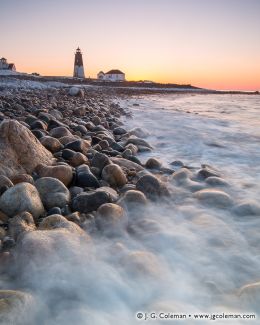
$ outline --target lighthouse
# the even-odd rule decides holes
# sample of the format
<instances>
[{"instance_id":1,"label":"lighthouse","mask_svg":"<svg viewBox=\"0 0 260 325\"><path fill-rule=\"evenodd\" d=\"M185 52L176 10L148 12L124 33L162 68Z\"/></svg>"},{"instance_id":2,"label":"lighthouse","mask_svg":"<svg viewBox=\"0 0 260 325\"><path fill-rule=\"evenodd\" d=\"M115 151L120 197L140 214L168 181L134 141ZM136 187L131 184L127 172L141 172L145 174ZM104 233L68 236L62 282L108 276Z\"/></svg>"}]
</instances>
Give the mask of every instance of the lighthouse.
<instances>
[{"instance_id":1,"label":"lighthouse","mask_svg":"<svg viewBox=\"0 0 260 325\"><path fill-rule=\"evenodd\" d=\"M79 46L76 50L75 57L74 66L74 70L73 77L81 78L85 78L83 62L82 54L80 49Z\"/></svg>"}]
</instances>

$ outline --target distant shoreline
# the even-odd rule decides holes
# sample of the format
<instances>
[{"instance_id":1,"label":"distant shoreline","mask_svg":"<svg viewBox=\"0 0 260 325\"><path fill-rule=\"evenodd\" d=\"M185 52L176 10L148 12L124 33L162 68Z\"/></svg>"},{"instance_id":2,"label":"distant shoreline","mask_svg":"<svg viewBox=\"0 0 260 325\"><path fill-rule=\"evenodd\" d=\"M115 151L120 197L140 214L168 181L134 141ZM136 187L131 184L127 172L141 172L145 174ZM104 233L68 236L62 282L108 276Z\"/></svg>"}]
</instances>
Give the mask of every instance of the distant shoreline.
<instances>
[{"instance_id":1,"label":"distant shoreline","mask_svg":"<svg viewBox=\"0 0 260 325\"><path fill-rule=\"evenodd\" d=\"M12 80L10 79L26 80L42 82L58 82L66 84L69 86L73 85L82 86L104 87L108 89L112 89L116 90L121 93L130 95L137 94L169 93L179 93L214 94L238 94L255 95L259 95L259 91L251 91L229 90L218 90L201 88L188 84L181 84L167 83L167 84L151 82L140 82L131 81L117 82L101 81L94 79L82 79L69 77L51 76L36 76L28 74L21 74L17 73L17 74L4 75L0 75L0 87L1 85L1 80Z\"/></svg>"}]
</instances>

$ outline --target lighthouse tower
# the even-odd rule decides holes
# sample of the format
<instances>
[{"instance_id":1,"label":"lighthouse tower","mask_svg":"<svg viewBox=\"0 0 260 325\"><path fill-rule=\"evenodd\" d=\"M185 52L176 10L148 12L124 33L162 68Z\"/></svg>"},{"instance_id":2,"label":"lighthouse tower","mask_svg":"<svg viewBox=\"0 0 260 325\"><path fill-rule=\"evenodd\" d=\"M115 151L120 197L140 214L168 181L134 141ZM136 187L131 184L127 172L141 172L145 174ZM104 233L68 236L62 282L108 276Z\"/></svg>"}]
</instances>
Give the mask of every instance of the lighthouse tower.
<instances>
[{"instance_id":1,"label":"lighthouse tower","mask_svg":"<svg viewBox=\"0 0 260 325\"><path fill-rule=\"evenodd\" d=\"M73 77L81 78L85 78L83 62L82 55L80 48L79 47L76 49L74 65L74 70Z\"/></svg>"}]
</instances>

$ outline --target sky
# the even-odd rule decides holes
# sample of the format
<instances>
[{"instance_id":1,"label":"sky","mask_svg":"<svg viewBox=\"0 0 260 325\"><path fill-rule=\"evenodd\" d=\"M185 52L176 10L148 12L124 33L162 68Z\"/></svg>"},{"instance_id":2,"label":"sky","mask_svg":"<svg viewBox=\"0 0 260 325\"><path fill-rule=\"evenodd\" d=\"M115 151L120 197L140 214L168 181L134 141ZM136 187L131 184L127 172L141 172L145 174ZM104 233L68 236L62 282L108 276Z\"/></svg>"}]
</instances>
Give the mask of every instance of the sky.
<instances>
[{"instance_id":1,"label":"sky","mask_svg":"<svg viewBox=\"0 0 260 325\"><path fill-rule=\"evenodd\" d=\"M0 0L0 57L6 57L9 62L14 62L19 72L37 72L43 75L72 76L75 49L79 46L83 53L85 75L94 78L100 70L106 72L111 69L119 69L126 73L126 80L149 80L166 83L190 84L200 87L216 89L260 90L260 0Z\"/></svg>"}]
</instances>

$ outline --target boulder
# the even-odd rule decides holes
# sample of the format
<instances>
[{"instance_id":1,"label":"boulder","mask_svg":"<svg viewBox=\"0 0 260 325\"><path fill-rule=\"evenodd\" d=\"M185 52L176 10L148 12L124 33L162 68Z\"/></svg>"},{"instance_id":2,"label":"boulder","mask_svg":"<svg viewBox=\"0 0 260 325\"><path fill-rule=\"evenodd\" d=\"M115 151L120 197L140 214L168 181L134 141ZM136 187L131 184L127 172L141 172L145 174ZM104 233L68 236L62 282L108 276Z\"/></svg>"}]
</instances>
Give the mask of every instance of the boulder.
<instances>
[{"instance_id":1,"label":"boulder","mask_svg":"<svg viewBox=\"0 0 260 325\"><path fill-rule=\"evenodd\" d=\"M97 211L96 222L97 226L101 231L107 235L117 235L121 233L126 230L128 221L127 216L123 208L118 205L111 203L107 203L100 206Z\"/></svg>"},{"instance_id":2,"label":"boulder","mask_svg":"<svg viewBox=\"0 0 260 325\"><path fill-rule=\"evenodd\" d=\"M31 131L18 122L14 120L6 120L1 123L0 128L0 174L9 177L21 173L26 173L31 174L35 168L38 164L43 163L47 165L51 164L52 160L52 155L39 141L32 133Z\"/></svg>"},{"instance_id":3,"label":"boulder","mask_svg":"<svg viewBox=\"0 0 260 325\"><path fill-rule=\"evenodd\" d=\"M148 175L150 174L142 176L137 182L136 185L136 189L142 192L149 198L154 198L162 196L168 196L169 194L168 190L167 189L164 184L155 177L152 175Z\"/></svg>"},{"instance_id":4,"label":"boulder","mask_svg":"<svg viewBox=\"0 0 260 325\"><path fill-rule=\"evenodd\" d=\"M72 203L73 209L74 211L78 211L82 213L88 213L97 210L101 205L106 203L110 203L111 201L110 195L105 191L94 191L92 192L84 192L78 195L73 199Z\"/></svg>"},{"instance_id":5,"label":"boulder","mask_svg":"<svg viewBox=\"0 0 260 325\"><path fill-rule=\"evenodd\" d=\"M3 188L5 190L13 186L14 185L12 181L7 177L3 175L0 175L0 191L1 193Z\"/></svg>"},{"instance_id":6,"label":"boulder","mask_svg":"<svg viewBox=\"0 0 260 325\"><path fill-rule=\"evenodd\" d=\"M39 230L50 230L62 228L69 230L72 234L73 233L80 235L85 235L84 231L76 224L68 220L64 217L62 215L54 214L43 219L41 223L39 225Z\"/></svg>"},{"instance_id":7,"label":"boulder","mask_svg":"<svg viewBox=\"0 0 260 325\"><path fill-rule=\"evenodd\" d=\"M36 187L29 183L19 183L6 191L0 198L0 210L10 217L11 217L25 211L30 212L33 216L35 220L44 213L44 208L40 197Z\"/></svg>"},{"instance_id":8,"label":"boulder","mask_svg":"<svg viewBox=\"0 0 260 325\"><path fill-rule=\"evenodd\" d=\"M48 166L41 164L37 166L37 167L35 170L41 178L42 177L48 177L55 178L59 180L66 186L68 186L71 182L73 178L73 174L72 169L69 165L64 165Z\"/></svg>"},{"instance_id":9,"label":"boulder","mask_svg":"<svg viewBox=\"0 0 260 325\"><path fill-rule=\"evenodd\" d=\"M110 201L111 202L113 203L117 201L119 196L117 192L112 188L107 186L102 186L95 190L98 191L105 192L109 195Z\"/></svg>"},{"instance_id":10,"label":"boulder","mask_svg":"<svg viewBox=\"0 0 260 325\"><path fill-rule=\"evenodd\" d=\"M120 205L125 206L128 208L133 208L146 205L148 202L146 197L144 193L140 191L134 190L128 190L120 199L117 203Z\"/></svg>"},{"instance_id":11,"label":"boulder","mask_svg":"<svg viewBox=\"0 0 260 325\"><path fill-rule=\"evenodd\" d=\"M88 150L89 146L90 148L90 143L88 141L80 139L73 141L65 145L65 148L72 150L76 152L80 152L84 154L86 154Z\"/></svg>"},{"instance_id":12,"label":"boulder","mask_svg":"<svg viewBox=\"0 0 260 325\"><path fill-rule=\"evenodd\" d=\"M148 131L139 127L136 127L132 129L128 132L129 135L133 135L139 138L145 138L149 136L151 134Z\"/></svg>"},{"instance_id":13,"label":"boulder","mask_svg":"<svg viewBox=\"0 0 260 325\"><path fill-rule=\"evenodd\" d=\"M119 165L121 167L123 167L131 170L131 169L136 171L137 172L143 171L145 169L140 165L127 159L122 158L112 157L111 160L113 163Z\"/></svg>"},{"instance_id":14,"label":"boulder","mask_svg":"<svg viewBox=\"0 0 260 325\"><path fill-rule=\"evenodd\" d=\"M59 138L57 139L67 136L72 136L71 132L65 127L64 126L61 126L54 128L50 131L50 135L55 138Z\"/></svg>"},{"instance_id":15,"label":"boulder","mask_svg":"<svg viewBox=\"0 0 260 325\"><path fill-rule=\"evenodd\" d=\"M45 148L53 153L57 152L58 151L62 148L62 145L59 140L53 137L49 136L44 136L40 138L40 141L41 143Z\"/></svg>"},{"instance_id":16,"label":"boulder","mask_svg":"<svg viewBox=\"0 0 260 325\"><path fill-rule=\"evenodd\" d=\"M44 177L39 179L35 182L35 185L39 193L44 206L45 206L47 210L51 209L53 207L63 207L70 202L70 193L68 189L66 188L62 182L55 178L48 177Z\"/></svg>"},{"instance_id":17,"label":"boulder","mask_svg":"<svg viewBox=\"0 0 260 325\"><path fill-rule=\"evenodd\" d=\"M0 320L1 324L13 324L17 325L32 324L35 322L33 311L35 310L35 302L33 297L29 294L21 291L13 290L0 290Z\"/></svg>"},{"instance_id":18,"label":"boulder","mask_svg":"<svg viewBox=\"0 0 260 325\"><path fill-rule=\"evenodd\" d=\"M34 180L32 176L27 174L19 174L17 175L16 175L12 177L11 176L11 181L12 179L13 184L16 184L20 183L25 182L29 183L34 184Z\"/></svg>"},{"instance_id":19,"label":"boulder","mask_svg":"<svg viewBox=\"0 0 260 325\"><path fill-rule=\"evenodd\" d=\"M72 86L69 90L69 95L72 96L84 97L84 91L78 87L73 86L73 88Z\"/></svg>"},{"instance_id":20,"label":"boulder","mask_svg":"<svg viewBox=\"0 0 260 325\"><path fill-rule=\"evenodd\" d=\"M80 165L88 163L88 161L87 157L83 154L79 152L76 152L69 160L69 164L74 167L80 166Z\"/></svg>"},{"instance_id":21,"label":"boulder","mask_svg":"<svg viewBox=\"0 0 260 325\"><path fill-rule=\"evenodd\" d=\"M204 189L199 191L198 191L193 194L195 198L196 198L203 203L214 206L221 207L227 207L232 205L232 200L228 194L224 192L219 190L208 189Z\"/></svg>"},{"instance_id":22,"label":"boulder","mask_svg":"<svg viewBox=\"0 0 260 325\"><path fill-rule=\"evenodd\" d=\"M77 168L76 186L83 187L83 188L88 187L96 188L100 187L100 184L98 180L95 175L94 176L90 169L87 165L82 165Z\"/></svg>"},{"instance_id":23,"label":"boulder","mask_svg":"<svg viewBox=\"0 0 260 325\"><path fill-rule=\"evenodd\" d=\"M187 183L193 175L191 171L189 169L185 168L181 168L172 175L172 180L178 185L186 185Z\"/></svg>"},{"instance_id":24,"label":"boulder","mask_svg":"<svg viewBox=\"0 0 260 325\"><path fill-rule=\"evenodd\" d=\"M36 230L36 226L32 215L28 212L24 212L14 217L9 219L9 226L8 231L10 236L15 239L15 242L17 240L18 236L24 233L25 232L32 231Z\"/></svg>"},{"instance_id":25,"label":"boulder","mask_svg":"<svg viewBox=\"0 0 260 325\"><path fill-rule=\"evenodd\" d=\"M159 168L163 165L162 164L158 159L154 158L149 158L146 163L146 165L145 163L146 168L151 169L161 169Z\"/></svg>"},{"instance_id":26,"label":"boulder","mask_svg":"<svg viewBox=\"0 0 260 325\"><path fill-rule=\"evenodd\" d=\"M140 138L135 137L131 137L126 141L126 145L128 145L130 143L136 145L139 149L140 147L143 148L147 148L152 149L152 146L146 141Z\"/></svg>"},{"instance_id":27,"label":"boulder","mask_svg":"<svg viewBox=\"0 0 260 325\"><path fill-rule=\"evenodd\" d=\"M123 186L127 183L127 179L121 167L115 164L110 164L106 166L105 166L102 171L102 178L112 186L119 187Z\"/></svg>"},{"instance_id":28,"label":"boulder","mask_svg":"<svg viewBox=\"0 0 260 325\"><path fill-rule=\"evenodd\" d=\"M248 201L244 201L239 203L235 206L234 205L233 211L236 215L241 216L260 216L260 204L252 200Z\"/></svg>"},{"instance_id":29,"label":"boulder","mask_svg":"<svg viewBox=\"0 0 260 325\"><path fill-rule=\"evenodd\" d=\"M91 161L91 166L98 168L101 171L107 165L111 163L109 157L107 155L97 152L94 156Z\"/></svg>"}]
</instances>

